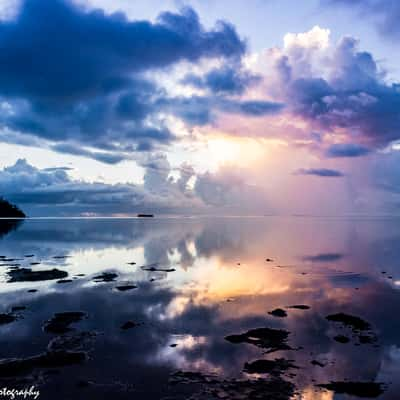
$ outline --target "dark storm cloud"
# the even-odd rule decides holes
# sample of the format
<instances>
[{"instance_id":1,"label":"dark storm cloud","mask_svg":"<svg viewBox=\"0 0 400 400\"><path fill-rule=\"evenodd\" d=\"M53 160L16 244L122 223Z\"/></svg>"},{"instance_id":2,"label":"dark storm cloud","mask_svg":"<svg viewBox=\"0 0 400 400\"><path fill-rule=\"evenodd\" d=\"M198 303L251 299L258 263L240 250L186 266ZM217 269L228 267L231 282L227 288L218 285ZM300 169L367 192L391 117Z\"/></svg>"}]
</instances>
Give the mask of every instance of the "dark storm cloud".
<instances>
[{"instance_id":1,"label":"dark storm cloud","mask_svg":"<svg viewBox=\"0 0 400 400\"><path fill-rule=\"evenodd\" d=\"M186 7L179 13L165 12L160 14L155 22L145 21L129 21L122 12L109 15L100 10L85 10L67 0L24 0L15 19L10 21L0 21L0 101L6 107L0 118L0 124L14 131L59 143L55 150L65 151L72 144L63 142L76 141L76 148L80 145L103 148L110 143L117 143L121 151L148 150L157 145L167 145L176 138L158 118L159 99L165 96L164 91L153 82L143 77L143 73L166 68L181 61L196 62L203 58L222 58L239 62L245 51L245 43L240 39L233 26L225 22L219 21L214 29L206 30L201 24L195 10ZM93 158L112 163L124 155L109 157L95 154ZM92 153L83 150L80 155L92 157ZM78 152L70 147L74 155Z\"/></svg>"},{"instance_id":2,"label":"dark storm cloud","mask_svg":"<svg viewBox=\"0 0 400 400\"><path fill-rule=\"evenodd\" d=\"M396 0L355 0L351 1L343 0L322 0L322 4L334 5L339 6L347 7L353 10L356 10L362 14L362 16L369 16L377 25L378 31L383 35L394 40L400 38L400 27L398 22L400 18L400 3Z\"/></svg>"},{"instance_id":3,"label":"dark storm cloud","mask_svg":"<svg viewBox=\"0 0 400 400\"><path fill-rule=\"evenodd\" d=\"M242 70L237 66L224 66L226 67L216 68L211 70L202 77L202 76L192 74L188 74L181 82L201 89L208 89L212 92L218 94L228 93L229 94L241 94L252 84L256 83L260 78L246 71Z\"/></svg>"},{"instance_id":4,"label":"dark storm cloud","mask_svg":"<svg viewBox=\"0 0 400 400\"><path fill-rule=\"evenodd\" d=\"M129 86L131 73L156 68L162 68L181 60L195 61L202 57L224 57L239 56L244 53L245 47L232 26L222 22L213 30L207 31L201 26L197 14L190 8L184 9L181 14L166 12L159 15L157 22L141 21L130 21L121 13L107 15L100 10L86 12L66 0L25 0L16 21L2 22L0 26L0 40L2 51L0 55L0 86L3 94L43 101L50 107L54 107L54 103L68 103L74 100L91 97L96 93L107 93Z\"/></svg>"},{"instance_id":5,"label":"dark storm cloud","mask_svg":"<svg viewBox=\"0 0 400 400\"><path fill-rule=\"evenodd\" d=\"M358 50L358 42L350 37L345 37L339 43L329 61L328 70L324 77L308 72L296 73L297 59L301 59L308 69L312 69L312 58L306 49L296 48L297 53L282 56L276 65L284 92L285 100L293 112L311 122L319 128L327 130L344 129L349 137L358 136L361 142L377 147L381 147L392 141L400 138L400 84L386 82L384 71L379 69L376 62L370 53Z\"/></svg>"},{"instance_id":6,"label":"dark storm cloud","mask_svg":"<svg viewBox=\"0 0 400 400\"><path fill-rule=\"evenodd\" d=\"M51 149L57 152L67 154L82 156L96 160L104 163L111 164L116 164L123 160L125 157L121 155L110 153L94 152L83 149L81 146L72 144L65 143L61 143L51 147Z\"/></svg>"},{"instance_id":7,"label":"dark storm cloud","mask_svg":"<svg viewBox=\"0 0 400 400\"><path fill-rule=\"evenodd\" d=\"M192 96L190 97L179 97L164 99L160 102L160 107L167 110L191 125L205 125L213 122L216 118L216 112L221 112L247 116L252 117L259 117L279 113L284 107L283 103L261 100L239 100L216 96Z\"/></svg>"},{"instance_id":8,"label":"dark storm cloud","mask_svg":"<svg viewBox=\"0 0 400 400\"><path fill-rule=\"evenodd\" d=\"M300 169L295 172L296 175L308 175L322 177L343 177L344 175L341 171L330 169L325 168L321 168L317 169L313 168L311 169Z\"/></svg>"},{"instance_id":9,"label":"dark storm cloud","mask_svg":"<svg viewBox=\"0 0 400 400\"><path fill-rule=\"evenodd\" d=\"M366 155L370 153L370 149L366 147L355 144L349 143L342 144L334 144L329 147L326 151L326 156L331 158L342 157L358 157Z\"/></svg>"}]
</instances>

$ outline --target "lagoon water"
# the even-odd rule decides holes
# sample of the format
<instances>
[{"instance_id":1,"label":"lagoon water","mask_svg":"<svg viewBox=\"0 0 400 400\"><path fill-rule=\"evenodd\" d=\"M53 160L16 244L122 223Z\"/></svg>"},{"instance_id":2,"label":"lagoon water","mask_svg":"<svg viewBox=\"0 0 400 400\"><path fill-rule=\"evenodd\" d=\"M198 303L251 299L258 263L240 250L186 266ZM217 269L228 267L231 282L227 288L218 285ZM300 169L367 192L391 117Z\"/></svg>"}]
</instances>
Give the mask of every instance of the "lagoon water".
<instances>
[{"instance_id":1,"label":"lagoon water","mask_svg":"<svg viewBox=\"0 0 400 400\"><path fill-rule=\"evenodd\" d=\"M400 264L400 219L384 218L228 217L195 217L191 218L117 219L30 219L17 224L1 222L0 255L0 323L0 386L10 388L37 388L41 399L276 399L283 400L291 398L309 400L350 399L354 395L396 400L400 398ZM340 313L357 318L352 320L340 319ZM271 364L260 362L256 360L271 360ZM355 326L360 320L367 325ZM278 308L284 311L268 314Z\"/></svg>"}]
</instances>

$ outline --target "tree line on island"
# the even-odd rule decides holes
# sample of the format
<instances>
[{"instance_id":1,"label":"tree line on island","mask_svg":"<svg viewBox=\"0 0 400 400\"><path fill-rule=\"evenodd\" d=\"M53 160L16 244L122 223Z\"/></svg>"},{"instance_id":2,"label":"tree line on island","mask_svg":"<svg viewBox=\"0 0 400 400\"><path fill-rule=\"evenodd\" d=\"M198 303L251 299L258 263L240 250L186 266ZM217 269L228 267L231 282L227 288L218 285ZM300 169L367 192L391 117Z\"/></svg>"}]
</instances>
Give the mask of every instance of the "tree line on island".
<instances>
[{"instance_id":1,"label":"tree line on island","mask_svg":"<svg viewBox=\"0 0 400 400\"><path fill-rule=\"evenodd\" d=\"M0 198L0 218L25 218L26 216L24 212L17 206L11 203L5 199L1 197Z\"/></svg>"},{"instance_id":2,"label":"tree line on island","mask_svg":"<svg viewBox=\"0 0 400 400\"><path fill-rule=\"evenodd\" d=\"M11 203L2 197L0 195L0 218L26 218L26 215L18 206ZM137 216L139 218L150 218L154 217L154 214L139 213Z\"/></svg>"}]
</instances>

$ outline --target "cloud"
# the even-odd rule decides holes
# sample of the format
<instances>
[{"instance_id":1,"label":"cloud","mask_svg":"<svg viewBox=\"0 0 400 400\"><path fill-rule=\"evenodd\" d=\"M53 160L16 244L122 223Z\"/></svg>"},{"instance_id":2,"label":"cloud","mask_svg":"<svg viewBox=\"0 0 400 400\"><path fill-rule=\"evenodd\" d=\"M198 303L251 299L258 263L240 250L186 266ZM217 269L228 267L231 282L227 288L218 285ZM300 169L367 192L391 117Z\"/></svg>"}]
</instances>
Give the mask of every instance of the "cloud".
<instances>
[{"instance_id":1,"label":"cloud","mask_svg":"<svg viewBox=\"0 0 400 400\"><path fill-rule=\"evenodd\" d=\"M264 189L250 183L243 172L227 167L220 169L216 174L207 173L197 176L194 189L195 193L205 202L219 209L223 208L225 211L238 212L250 212L254 213L266 211L270 205L268 202L268 195Z\"/></svg>"},{"instance_id":2,"label":"cloud","mask_svg":"<svg viewBox=\"0 0 400 400\"><path fill-rule=\"evenodd\" d=\"M30 216L69 215L80 215L89 213L96 215L133 215L139 212L150 212L158 214L206 213L222 209L233 210L253 210L255 206L264 207L265 195L258 187L250 185L237 172L225 171L215 174L196 174L190 165L184 164L179 169L179 178L171 178L172 169L164 154L153 154L142 165L145 170L143 184L106 184L97 182L91 183L72 179L68 174L69 169L64 167L39 169L29 164L26 160L20 159L13 165L0 170L0 191L4 197L21 206ZM189 187L188 183L192 179L196 180L194 187Z\"/></svg>"},{"instance_id":3,"label":"cloud","mask_svg":"<svg viewBox=\"0 0 400 400\"><path fill-rule=\"evenodd\" d=\"M345 143L341 144L334 144L330 146L326 151L326 156L331 158L342 157L358 157L363 156L369 154L371 150L366 147L357 144L349 143Z\"/></svg>"},{"instance_id":4,"label":"cloud","mask_svg":"<svg viewBox=\"0 0 400 400\"><path fill-rule=\"evenodd\" d=\"M385 72L379 66L371 53L359 50L359 42L351 37L343 37L335 47L329 44L329 31L315 28L303 34L286 37L284 49L275 49L269 53L273 61L276 79L271 80L269 89L270 93L281 99L291 113L309 123L312 130L325 131L334 134L345 134L350 144L355 140L368 147L382 148L392 141L400 138L400 116L398 112L400 105L400 84L387 82Z\"/></svg>"},{"instance_id":5,"label":"cloud","mask_svg":"<svg viewBox=\"0 0 400 400\"><path fill-rule=\"evenodd\" d=\"M382 35L394 40L400 38L400 28L398 23L400 16L400 3L396 0L354 0L350 2L345 0L322 0L322 4L334 5L338 6L349 7L353 10L356 10L361 13L363 17L368 16L376 23L378 30Z\"/></svg>"},{"instance_id":6,"label":"cloud","mask_svg":"<svg viewBox=\"0 0 400 400\"><path fill-rule=\"evenodd\" d=\"M182 81L183 84L187 84L202 89L207 89L216 94L242 94L247 88L260 80L260 77L250 73L249 71L243 70L239 65L235 65L231 66L224 66L219 68L215 68L206 73L204 76L191 74L185 76Z\"/></svg>"},{"instance_id":7,"label":"cloud","mask_svg":"<svg viewBox=\"0 0 400 400\"><path fill-rule=\"evenodd\" d=\"M54 150L66 152L69 148L76 155L77 148L83 145L99 150L104 149L111 143L118 146L119 151L116 157L82 150L81 155L112 163L126 156L124 152L149 150L161 146L166 146L177 138L165 125L158 100L167 94L148 73L164 70L183 61L193 63L206 59L240 60L246 49L245 43L240 38L231 24L221 21L212 29L204 29L194 9L185 8L179 13L165 12L160 14L155 22L140 20L130 21L123 13L106 14L101 10L86 10L67 0L23 0L15 19L0 20L0 104L1 110L0 125L14 132L55 142Z\"/></svg>"},{"instance_id":8,"label":"cloud","mask_svg":"<svg viewBox=\"0 0 400 400\"><path fill-rule=\"evenodd\" d=\"M124 213L134 214L143 210L157 212L170 210L172 212L204 207L203 203L190 194L186 194L173 182L167 179L170 169L168 163L166 166L167 170L160 180L165 180L157 192L147 185L90 183L71 179L64 168L39 169L20 159L12 166L4 168L0 173L0 191L9 199L15 202L28 211L28 215L47 215L56 214L75 215L86 212L109 215Z\"/></svg>"},{"instance_id":9,"label":"cloud","mask_svg":"<svg viewBox=\"0 0 400 400\"><path fill-rule=\"evenodd\" d=\"M221 21L215 29L207 31L201 25L198 16L193 9L187 8L179 14L167 12L160 14L156 22L142 21L130 21L121 13L107 15L101 10L86 11L66 0L25 0L15 22L3 21L0 26L2 49L0 69L0 85L2 92L13 96L30 98L54 108L54 103L64 104L74 100L91 97L97 93L113 92L119 88L130 86L132 73L155 68L163 68L181 60L196 61L203 57L224 57L239 56L244 53L245 47L232 26Z\"/></svg>"},{"instance_id":10,"label":"cloud","mask_svg":"<svg viewBox=\"0 0 400 400\"><path fill-rule=\"evenodd\" d=\"M166 98L160 101L160 108L164 109L178 117L190 125L204 125L212 123L217 119L217 112L246 116L255 117L278 114L284 107L284 103L262 100L248 100L232 99L216 96L198 96L194 95L190 97L182 97Z\"/></svg>"},{"instance_id":11,"label":"cloud","mask_svg":"<svg viewBox=\"0 0 400 400\"><path fill-rule=\"evenodd\" d=\"M301 169L297 170L295 174L300 175L309 175L321 177L341 177L346 176L340 171L332 169L323 168L315 169L317 168L313 168L311 169Z\"/></svg>"}]
</instances>

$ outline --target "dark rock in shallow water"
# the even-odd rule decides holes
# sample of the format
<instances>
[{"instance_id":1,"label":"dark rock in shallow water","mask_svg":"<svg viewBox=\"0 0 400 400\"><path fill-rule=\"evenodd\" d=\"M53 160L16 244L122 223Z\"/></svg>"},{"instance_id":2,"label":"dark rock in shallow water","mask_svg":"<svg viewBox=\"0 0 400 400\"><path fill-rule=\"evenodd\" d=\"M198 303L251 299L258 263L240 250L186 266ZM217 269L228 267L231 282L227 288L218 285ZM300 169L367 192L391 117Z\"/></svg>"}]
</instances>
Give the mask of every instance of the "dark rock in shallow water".
<instances>
[{"instance_id":1,"label":"dark rock in shallow water","mask_svg":"<svg viewBox=\"0 0 400 400\"><path fill-rule=\"evenodd\" d=\"M26 306L13 306L11 309L12 312L21 311L22 311L26 309Z\"/></svg>"},{"instance_id":2,"label":"dark rock in shallow water","mask_svg":"<svg viewBox=\"0 0 400 400\"><path fill-rule=\"evenodd\" d=\"M327 320L341 323L345 326L351 329L354 334L358 335L359 343L356 343L356 345L365 344L371 344L377 342L377 337L375 333L371 329L371 325L367 322L358 317L347 314L341 313L333 314L326 317ZM338 335L337 337L341 338L344 335ZM340 343L348 343L343 341ZM337 340L336 338L333 339ZM360 333L363 332L363 334Z\"/></svg>"},{"instance_id":3,"label":"dark rock in shallow water","mask_svg":"<svg viewBox=\"0 0 400 400\"><path fill-rule=\"evenodd\" d=\"M47 352L33 357L18 359L6 359L0 361L0 377L14 377L19 375L28 374L38 368L56 368L71 365L82 363L86 360L87 356L85 352L57 351L55 352Z\"/></svg>"},{"instance_id":4,"label":"dark rock in shallow water","mask_svg":"<svg viewBox=\"0 0 400 400\"><path fill-rule=\"evenodd\" d=\"M322 363L316 360L312 360L310 363L313 365L321 367L325 367L325 364Z\"/></svg>"},{"instance_id":5,"label":"dark rock in shallow water","mask_svg":"<svg viewBox=\"0 0 400 400\"><path fill-rule=\"evenodd\" d=\"M309 310L310 308L310 306L306 305L294 305L287 307L293 309L305 310Z\"/></svg>"},{"instance_id":6,"label":"dark rock in shallow water","mask_svg":"<svg viewBox=\"0 0 400 400\"><path fill-rule=\"evenodd\" d=\"M141 269L145 271L154 272L174 272L175 270L176 269L170 268L160 268L153 266L142 266Z\"/></svg>"},{"instance_id":7,"label":"dark rock in shallow water","mask_svg":"<svg viewBox=\"0 0 400 400\"><path fill-rule=\"evenodd\" d=\"M103 273L92 278L96 282L110 282L115 281L115 280L118 276L116 273L104 272Z\"/></svg>"},{"instance_id":8,"label":"dark rock in shallow water","mask_svg":"<svg viewBox=\"0 0 400 400\"><path fill-rule=\"evenodd\" d=\"M31 289L26 292L30 293L34 293L39 291L36 289Z\"/></svg>"},{"instance_id":9,"label":"dark rock in shallow water","mask_svg":"<svg viewBox=\"0 0 400 400\"><path fill-rule=\"evenodd\" d=\"M333 338L333 339L338 342L344 344L348 343L351 340L346 336L342 335L338 335Z\"/></svg>"},{"instance_id":10,"label":"dark rock in shallow water","mask_svg":"<svg viewBox=\"0 0 400 400\"><path fill-rule=\"evenodd\" d=\"M137 287L136 285L119 285L121 286L116 286L116 289L120 291L126 291L134 289L138 288Z\"/></svg>"},{"instance_id":11,"label":"dark rock in shallow water","mask_svg":"<svg viewBox=\"0 0 400 400\"><path fill-rule=\"evenodd\" d=\"M289 369L298 369L298 367L291 362L294 360L288 360L281 358L273 360L267 360L263 359L259 360L249 363L245 363L244 372L252 374L256 373L259 374L263 374L267 373L276 376L280 376L281 374Z\"/></svg>"},{"instance_id":12,"label":"dark rock in shallow water","mask_svg":"<svg viewBox=\"0 0 400 400\"><path fill-rule=\"evenodd\" d=\"M54 337L49 343L45 352L35 356L26 358L0 361L0 377L4 380L9 380L14 385L17 380L25 383L35 381L37 384L38 378L41 382L49 376L60 373L60 367L77 365L87 360L87 352L91 347L93 340L98 334L94 332L81 332L72 334L66 334Z\"/></svg>"},{"instance_id":13,"label":"dark rock in shallow water","mask_svg":"<svg viewBox=\"0 0 400 400\"><path fill-rule=\"evenodd\" d=\"M70 279L60 279L62 280L58 280L57 283L60 284L69 283L74 281Z\"/></svg>"},{"instance_id":14,"label":"dark rock in shallow water","mask_svg":"<svg viewBox=\"0 0 400 400\"><path fill-rule=\"evenodd\" d=\"M285 310L278 308L267 313L275 317L287 317L287 312Z\"/></svg>"},{"instance_id":15,"label":"dark rock in shallow water","mask_svg":"<svg viewBox=\"0 0 400 400\"><path fill-rule=\"evenodd\" d=\"M68 326L73 323L81 321L87 314L83 312L78 311L74 312L68 312L56 313L53 318L46 322L43 329L46 333L63 334L73 329Z\"/></svg>"},{"instance_id":16,"label":"dark rock in shallow water","mask_svg":"<svg viewBox=\"0 0 400 400\"><path fill-rule=\"evenodd\" d=\"M122 326L121 324L121 328L122 330L126 330L139 326L140 324L133 321L129 321L125 322Z\"/></svg>"},{"instance_id":17,"label":"dark rock in shallow water","mask_svg":"<svg viewBox=\"0 0 400 400\"><path fill-rule=\"evenodd\" d=\"M368 382L355 382L346 381L342 382L331 382L327 384L320 384L316 386L335 392L339 394L345 394L353 396L368 398L374 398L380 396L384 391L384 387L382 383Z\"/></svg>"},{"instance_id":18,"label":"dark rock in shallow water","mask_svg":"<svg viewBox=\"0 0 400 400\"><path fill-rule=\"evenodd\" d=\"M358 331L365 330L369 330L371 329L371 325L366 321L365 321L358 317L343 313L338 313L336 314L332 314L327 316L326 319L330 321L337 322L339 322L347 326L351 327L351 329Z\"/></svg>"},{"instance_id":19,"label":"dark rock in shallow water","mask_svg":"<svg viewBox=\"0 0 400 400\"><path fill-rule=\"evenodd\" d=\"M246 399L257 400L289 400L294 396L296 388L293 383L287 381L279 377L271 376L269 380L261 379L248 380L228 379L221 380L213 375L206 375L199 372L189 372L179 371L171 375L170 384L181 384L192 385L201 384L199 393L195 393L191 398L198 399L217 399L242 400Z\"/></svg>"},{"instance_id":20,"label":"dark rock in shallow water","mask_svg":"<svg viewBox=\"0 0 400 400\"><path fill-rule=\"evenodd\" d=\"M16 316L12 315L13 314L0 313L0 325L8 324L13 322L17 319Z\"/></svg>"},{"instance_id":21,"label":"dark rock in shallow water","mask_svg":"<svg viewBox=\"0 0 400 400\"><path fill-rule=\"evenodd\" d=\"M214 376L208 375L201 372L193 371L177 371L173 373L172 373L170 377L170 383L177 384L182 384L203 383L211 382L215 383L218 382Z\"/></svg>"},{"instance_id":22,"label":"dark rock in shallow water","mask_svg":"<svg viewBox=\"0 0 400 400\"><path fill-rule=\"evenodd\" d=\"M92 344L95 337L97 336L97 332L91 332L85 331L72 334L67 334L54 337L49 343L47 347L48 352L79 350L83 350L88 348Z\"/></svg>"},{"instance_id":23,"label":"dark rock in shallow water","mask_svg":"<svg viewBox=\"0 0 400 400\"><path fill-rule=\"evenodd\" d=\"M289 332L284 330L268 328L258 328L247 331L243 334L225 336L225 340L235 344L244 343L248 343L256 346L261 348L265 348L269 349L268 352L271 352L279 350L290 350L292 349L287 343Z\"/></svg>"},{"instance_id":24,"label":"dark rock in shallow water","mask_svg":"<svg viewBox=\"0 0 400 400\"><path fill-rule=\"evenodd\" d=\"M67 272L56 269L40 271L33 271L27 268L17 269L8 271L7 273L10 278L7 282L22 282L29 281L31 282L36 281L40 281L60 279L66 278L69 274Z\"/></svg>"}]
</instances>

